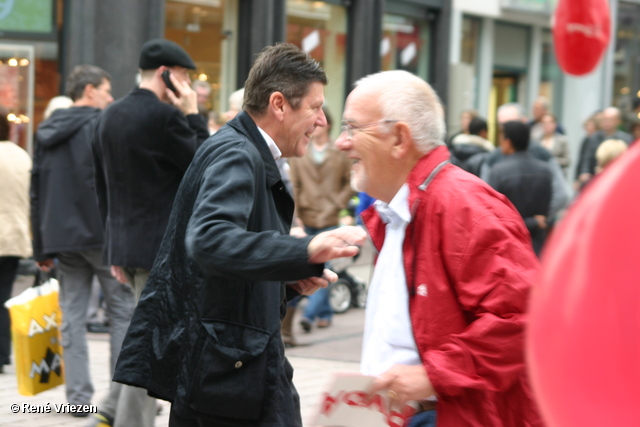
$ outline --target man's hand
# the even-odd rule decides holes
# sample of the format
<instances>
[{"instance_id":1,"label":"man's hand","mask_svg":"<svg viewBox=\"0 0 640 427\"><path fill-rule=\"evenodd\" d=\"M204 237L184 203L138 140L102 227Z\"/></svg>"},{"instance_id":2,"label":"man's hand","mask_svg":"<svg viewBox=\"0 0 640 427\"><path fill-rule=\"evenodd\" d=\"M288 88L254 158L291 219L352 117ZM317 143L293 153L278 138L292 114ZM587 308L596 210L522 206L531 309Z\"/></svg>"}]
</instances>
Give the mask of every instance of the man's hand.
<instances>
[{"instance_id":1,"label":"man's hand","mask_svg":"<svg viewBox=\"0 0 640 427\"><path fill-rule=\"evenodd\" d=\"M338 275L334 272L328 269L324 269L322 277L312 277L298 281L294 284L290 286L302 295L306 295L308 296L314 293L320 288L326 288L329 284L334 282L338 280Z\"/></svg>"},{"instance_id":2,"label":"man's hand","mask_svg":"<svg viewBox=\"0 0 640 427\"><path fill-rule=\"evenodd\" d=\"M412 365L414 366L396 364L383 374L376 379L370 392L372 394L382 390L389 390L389 395L397 399L400 405L412 400L421 401L437 394L428 377L426 370L423 365Z\"/></svg>"},{"instance_id":3,"label":"man's hand","mask_svg":"<svg viewBox=\"0 0 640 427\"><path fill-rule=\"evenodd\" d=\"M197 94L190 86L187 82L176 79L172 73L169 76L174 86L179 93L179 97L174 94L170 89L166 88L166 93L172 104L182 111L184 115L198 114L197 98Z\"/></svg>"},{"instance_id":4,"label":"man's hand","mask_svg":"<svg viewBox=\"0 0 640 427\"><path fill-rule=\"evenodd\" d=\"M46 259L48 260L41 261L37 261L36 264L39 269L44 272L47 273L51 272L51 270L55 267L54 260L52 259Z\"/></svg>"},{"instance_id":5,"label":"man's hand","mask_svg":"<svg viewBox=\"0 0 640 427\"><path fill-rule=\"evenodd\" d=\"M359 246L363 245L366 239L366 232L360 227L349 226L342 227L316 235L310 242L307 248L310 262L316 264L323 263L336 258L355 256L359 251Z\"/></svg>"},{"instance_id":6,"label":"man's hand","mask_svg":"<svg viewBox=\"0 0 640 427\"><path fill-rule=\"evenodd\" d=\"M534 215L535 220L536 220L539 227L540 228L544 230L545 229L549 226L548 225L546 221L546 216L542 215Z\"/></svg>"},{"instance_id":7,"label":"man's hand","mask_svg":"<svg viewBox=\"0 0 640 427\"><path fill-rule=\"evenodd\" d=\"M578 180L581 184L583 184L588 181L592 176L592 174L588 173L583 173L579 175Z\"/></svg>"},{"instance_id":8,"label":"man's hand","mask_svg":"<svg viewBox=\"0 0 640 427\"><path fill-rule=\"evenodd\" d=\"M124 273L122 267L116 266L111 266L111 273L114 278L119 282L123 284L129 283L128 282Z\"/></svg>"}]
</instances>

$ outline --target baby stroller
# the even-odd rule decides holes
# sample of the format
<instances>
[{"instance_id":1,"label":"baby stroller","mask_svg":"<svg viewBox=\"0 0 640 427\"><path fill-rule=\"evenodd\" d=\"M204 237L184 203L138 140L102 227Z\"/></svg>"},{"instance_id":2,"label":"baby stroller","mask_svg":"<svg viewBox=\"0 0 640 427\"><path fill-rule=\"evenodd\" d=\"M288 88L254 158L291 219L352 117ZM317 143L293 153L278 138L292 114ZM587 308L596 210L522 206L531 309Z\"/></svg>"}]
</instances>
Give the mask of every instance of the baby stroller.
<instances>
[{"instance_id":1,"label":"baby stroller","mask_svg":"<svg viewBox=\"0 0 640 427\"><path fill-rule=\"evenodd\" d=\"M340 258L332 261L331 268L338 276L338 280L329 286L329 301L334 313L339 314L344 313L352 307L365 308L367 296L367 290L366 283L359 278L354 276L347 272L347 268L356 260L358 256L351 258Z\"/></svg>"}]
</instances>

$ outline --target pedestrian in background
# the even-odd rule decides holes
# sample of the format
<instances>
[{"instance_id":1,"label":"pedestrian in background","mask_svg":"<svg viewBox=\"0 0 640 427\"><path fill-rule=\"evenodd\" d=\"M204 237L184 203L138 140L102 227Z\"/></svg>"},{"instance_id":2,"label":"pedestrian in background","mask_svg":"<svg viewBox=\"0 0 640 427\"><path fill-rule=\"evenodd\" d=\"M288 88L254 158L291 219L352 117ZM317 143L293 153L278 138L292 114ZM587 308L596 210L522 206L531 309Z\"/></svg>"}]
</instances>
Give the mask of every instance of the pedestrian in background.
<instances>
[{"instance_id":1,"label":"pedestrian in background","mask_svg":"<svg viewBox=\"0 0 640 427\"><path fill-rule=\"evenodd\" d=\"M10 319L8 311L3 304L11 297L13 285L17 274L20 259L30 257L32 253L29 218L29 186L32 161L28 154L21 148L9 140L10 124L7 117L9 113L5 107L0 106L0 373L4 372L2 366L10 364L11 346Z\"/></svg>"},{"instance_id":2,"label":"pedestrian in background","mask_svg":"<svg viewBox=\"0 0 640 427\"><path fill-rule=\"evenodd\" d=\"M379 254L368 293L361 367L362 374L378 376L371 391L384 390L393 399L419 401L420 411L409 421L409 426L433 427L442 427L456 427L466 425L499 427L542 426L541 421L531 397L524 357L524 323L529 291L539 266L521 218L505 198L476 177L450 164L448 151L444 144L445 128L443 107L433 89L423 80L405 71L387 71L360 79L347 99L343 116L345 127L335 145L357 162L353 166L355 187L379 200L361 215Z\"/></svg>"},{"instance_id":3,"label":"pedestrian in background","mask_svg":"<svg viewBox=\"0 0 640 427\"><path fill-rule=\"evenodd\" d=\"M632 136L618 129L621 123L621 113L619 109L615 107L609 107L604 109L598 121L600 130L596 132L584 142L584 146L582 150L582 155L580 169L578 179L579 185L583 184L593 176L597 163L595 153L602 142L608 139L619 139L624 141L629 145L632 141Z\"/></svg>"},{"instance_id":4,"label":"pedestrian in background","mask_svg":"<svg viewBox=\"0 0 640 427\"><path fill-rule=\"evenodd\" d=\"M139 62L141 81L139 86L105 110L99 120L93 146L96 166L96 189L107 236L104 247L104 260L119 281L131 284L138 299L146 282L164 234L178 186L198 147L209 135L205 119L198 113L196 93L190 87L189 69L196 69L193 61L179 45L163 39L153 39L143 45ZM150 427L154 425L156 402L142 389L112 383L109 394L101 404L95 420L109 423L116 427L123 426ZM162 77L163 71L169 71L169 78L176 91L170 90Z\"/></svg>"},{"instance_id":5,"label":"pedestrian in background","mask_svg":"<svg viewBox=\"0 0 640 427\"><path fill-rule=\"evenodd\" d=\"M67 79L66 88L73 103L72 107L56 109L47 120L41 123L35 135L34 164L31 181L31 216L34 259L42 271L50 271L54 266L54 258L58 259L60 278L60 306L64 317L61 329L65 363L65 384L68 403L75 405L90 405L94 390L89 370L89 358L86 337L87 314L94 275L98 277L105 297L110 323L111 373L114 368L124 336L133 312L134 300L131 288L116 281L112 276L109 267L102 263L103 230L95 190L95 180L91 146L96 120L102 110L112 102L110 75L99 67L88 65L81 65L74 68ZM73 412L73 416L87 416L89 412Z\"/></svg>"},{"instance_id":6,"label":"pedestrian in background","mask_svg":"<svg viewBox=\"0 0 640 427\"><path fill-rule=\"evenodd\" d=\"M540 123L542 127L542 136L537 142L543 147L550 151L566 177L567 171L571 163L568 138L564 135L558 132L558 126L556 117L550 113L545 113L540 119Z\"/></svg>"},{"instance_id":7,"label":"pedestrian in background","mask_svg":"<svg viewBox=\"0 0 640 427\"><path fill-rule=\"evenodd\" d=\"M528 146L528 152L535 158L543 161L547 163L551 169L553 174L552 187L552 197L548 223L553 224L557 218L559 218L570 203L570 189L567 180L562 171L559 165L550 151L543 147L537 141L531 141ZM499 107L497 111L497 120L499 125L511 121L519 121L526 124L527 121L524 115L522 106L516 103L507 103ZM495 150L487 156L481 167L480 177L486 182L488 182L491 168L506 158L501 150Z\"/></svg>"},{"instance_id":8,"label":"pedestrian in background","mask_svg":"<svg viewBox=\"0 0 640 427\"><path fill-rule=\"evenodd\" d=\"M597 175L607 168L614 161L621 156L627 151L628 147L627 143L622 140L611 139L603 142L597 149L596 154L597 166L595 171Z\"/></svg>"},{"instance_id":9,"label":"pedestrian in background","mask_svg":"<svg viewBox=\"0 0 640 427\"><path fill-rule=\"evenodd\" d=\"M154 395L172 402L169 425L173 427L194 426L301 426L299 398L292 381L293 370L285 356L280 327L288 297L311 293L337 279L336 274L324 269L323 263L336 257L356 255L358 249L350 245L364 243L364 231L355 227L344 227L312 237L297 238L289 234L294 208L293 199L285 188L275 160L280 157L303 157L314 129L327 125L322 109L325 74L318 63L293 44L278 44L267 48L258 56L246 81L244 110L206 142L198 151L181 185L158 257L134 315L116 371L115 380L145 388ZM286 287L284 281L298 281Z\"/></svg>"},{"instance_id":10,"label":"pedestrian in background","mask_svg":"<svg viewBox=\"0 0 640 427\"><path fill-rule=\"evenodd\" d=\"M495 150L495 146L487 139L488 129L487 122L483 119L475 116L468 125L469 134L460 134L453 139L450 147L452 163L473 174L479 177L482 165L490 153Z\"/></svg>"},{"instance_id":11,"label":"pedestrian in background","mask_svg":"<svg viewBox=\"0 0 640 427\"><path fill-rule=\"evenodd\" d=\"M495 190L507 197L521 215L530 234L534 252L539 256L545 241L550 220L549 216L552 191L552 185L553 173L547 163L533 157L527 150L530 140L530 131L527 125L519 121L509 121L501 125L499 138L501 151L506 156L505 160L497 164L492 168L488 182Z\"/></svg>"},{"instance_id":12,"label":"pedestrian in background","mask_svg":"<svg viewBox=\"0 0 640 427\"><path fill-rule=\"evenodd\" d=\"M350 173L352 162L342 153L333 146L330 135L332 120L327 108L322 106L328 124L324 127L316 127L306 153L303 157L289 159L291 181L296 208L296 220L307 235L314 236L324 231L333 230L339 226L339 215L341 210L345 209L354 193L350 184ZM308 298L300 323L305 331L309 332L315 323L320 329L330 326L333 314L329 299L329 288L321 288ZM294 307L289 307L283 323L283 337L293 330L288 320L293 318ZM291 341L295 342L291 336Z\"/></svg>"}]
</instances>

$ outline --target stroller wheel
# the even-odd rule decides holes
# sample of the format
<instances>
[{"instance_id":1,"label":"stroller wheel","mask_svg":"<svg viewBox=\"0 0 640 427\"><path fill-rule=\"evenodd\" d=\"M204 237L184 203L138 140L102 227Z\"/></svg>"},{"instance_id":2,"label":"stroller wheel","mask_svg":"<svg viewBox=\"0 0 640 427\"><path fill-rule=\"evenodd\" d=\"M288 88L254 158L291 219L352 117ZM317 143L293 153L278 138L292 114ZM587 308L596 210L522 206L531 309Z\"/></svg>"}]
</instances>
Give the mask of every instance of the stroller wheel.
<instances>
[{"instance_id":1,"label":"stroller wheel","mask_svg":"<svg viewBox=\"0 0 640 427\"><path fill-rule=\"evenodd\" d=\"M340 279L333 284L332 284L329 290L329 301L334 313L338 314L346 312L350 308L352 301L352 296L350 287L347 281L343 279Z\"/></svg>"}]
</instances>

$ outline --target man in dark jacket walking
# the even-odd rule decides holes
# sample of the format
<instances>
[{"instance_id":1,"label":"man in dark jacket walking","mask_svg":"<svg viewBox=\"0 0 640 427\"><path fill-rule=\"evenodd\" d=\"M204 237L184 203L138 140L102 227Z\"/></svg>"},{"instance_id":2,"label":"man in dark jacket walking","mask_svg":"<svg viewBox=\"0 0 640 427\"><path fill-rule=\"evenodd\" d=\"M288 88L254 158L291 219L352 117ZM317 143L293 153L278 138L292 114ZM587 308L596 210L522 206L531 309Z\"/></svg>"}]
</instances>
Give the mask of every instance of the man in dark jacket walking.
<instances>
[{"instance_id":1,"label":"man in dark jacket walking","mask_svg":"<svg viewBox=\"0 0 640 427\"><path fill-rule=\"evenodd\" d=\"M366 236L360 228L346 227L302 238L289 235L294 208L293 200L284 185L276 164L277 157L303 157L315 128L327 125L323 110L325 74L319 64L298 48L289 44L278 44L264 50L253 66L246 81L244 111L208 139L198 151L182 181L158 255L135 312L113 380L148 389L150 394L172 402L169 426L251 426L292 427L301 426L299 399L292 382L293 370L284 355L284 346L280 333L280 320L284 315L287 297L312 293L338 276L323 268L323 263L333 258L354 255ZM286 287L284 281L295 282Z\"/></svg>"},{"instance_id":2,"label":"man in dark jacket walking","mask_svg":"<svg viewBox=\"0 0 640 427\"><path fill-rule=\"evenodd\" d=\"M495 190L505 195L520 213L531 235L534 251L539 256L546 237L549 219L551 200L553 172L547 163L533 157L528 151L530 136L529 126L519 121L508 121L502 125L500 137L500 147L506 158L491 169L488 182Z\"/></svg>"},{"instance_id":3,"label":"man in dark jacket walking","mask_svg":"<svg viewBox=\"0 0 640 427\"><path fill-rule=\"evenodd\" d=\"M106 235L104 251L104 262L112 266L113 275L120 281L129 283L133 288L137 299L145 285L166 228L175 196L183 176L198 147L209 135L205 119L198 113L196 92L190 88L189 70L197 68L184 49L175 43L162 39L153 39L143 45L139 61L141 84L105 110L99 119L93 144L96 169L96 188ZM101 404L96 418L118 427L150 427L154 425L156 402L143 390L114 383L107 398ZM138 402L136 411L127 411L132 401Z\"/></svg>"},{"instance_id":4,"label":"man in dark jacket walking","mask_svg":"<svg viewBox=\"0 0 640 427\"><path fill-rule=\"evenodd\" d=\"M111 333L111 369L112 373L134 306L134 296L130 287L116 281L101 260L101 253L104 237L95 191L91 145L96 119L102 109L112 102L110 76L102 69L89 65L82 65L74 68L67 80L67 89L74 102L72 107L55 111L50 118L42 123L37 131L31 185L31 216L33 236L34 257L39 267L48 272L53 266L53 258L57 258L61 277L60 303L63 314L62 336L64 349L66 390L68 403L80 405L90 404L94 389L90 378L86 337L86 321L93 276L98 276L104 294ZM73 416L89 415L81 412Z\"/></svg>"}]
</instances>

